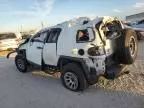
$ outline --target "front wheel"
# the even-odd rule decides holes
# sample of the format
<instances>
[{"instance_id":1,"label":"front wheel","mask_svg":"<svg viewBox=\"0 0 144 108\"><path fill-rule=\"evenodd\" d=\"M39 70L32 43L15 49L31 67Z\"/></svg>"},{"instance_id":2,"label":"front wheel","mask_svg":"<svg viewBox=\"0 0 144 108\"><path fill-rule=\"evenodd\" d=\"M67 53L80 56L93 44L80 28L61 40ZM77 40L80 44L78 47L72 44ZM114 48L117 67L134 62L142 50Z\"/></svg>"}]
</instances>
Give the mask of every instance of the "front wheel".
<instances>
[{"instance_id":1,"label":"front wheel","mask_svg":"<svg viewBox=\"0 0 144 108\"><path fill-rule=\"evenodd\" d=\"M15 59L15 63L18 70L23 73L26 73L27 69L27 63L25 57L23 57L23 56L19 54L20 55L16 55Z\"/></svg>"}]
</instances>

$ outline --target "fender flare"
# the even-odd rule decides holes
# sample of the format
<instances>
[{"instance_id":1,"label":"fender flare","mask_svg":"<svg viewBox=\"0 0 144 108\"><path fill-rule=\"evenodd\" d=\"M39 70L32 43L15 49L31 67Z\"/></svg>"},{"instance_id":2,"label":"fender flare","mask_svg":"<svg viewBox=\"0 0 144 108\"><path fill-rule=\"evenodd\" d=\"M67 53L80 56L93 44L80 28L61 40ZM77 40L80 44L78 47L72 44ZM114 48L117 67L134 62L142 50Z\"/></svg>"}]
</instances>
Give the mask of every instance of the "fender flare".
<instances>
[{"instance_id":1,"label":"fender flare","mask_svg":"<svg viewBox=\"0 0 144 108\"><path fill-rule=\"evenodd\" d=\"M25 58L26 56L26 50L24 49L16 49L13 51L8 53L6 57L8 60L10 56L10 55L16 52L18 53L16 54L22 54Z\"/></svg>"},{"instance_id":2,"label":"fender flare","mask_svg":"<svg viewBox=\"0 0 144 108\"><path fill-rule=\"evenodd\" d=\"M82 69L84 73L84 75L89 85L90 84L91 85L96 83L98 81L98 77L96 71L94 73L92 68L92 71L89 71L88 66L87 66L82 58L71 57L67 56L60 56L57 66L60 68L61 71L65 65L71 62L75 62L76 63L80 66L81 66Z\"/></svg>"}]
</instances>

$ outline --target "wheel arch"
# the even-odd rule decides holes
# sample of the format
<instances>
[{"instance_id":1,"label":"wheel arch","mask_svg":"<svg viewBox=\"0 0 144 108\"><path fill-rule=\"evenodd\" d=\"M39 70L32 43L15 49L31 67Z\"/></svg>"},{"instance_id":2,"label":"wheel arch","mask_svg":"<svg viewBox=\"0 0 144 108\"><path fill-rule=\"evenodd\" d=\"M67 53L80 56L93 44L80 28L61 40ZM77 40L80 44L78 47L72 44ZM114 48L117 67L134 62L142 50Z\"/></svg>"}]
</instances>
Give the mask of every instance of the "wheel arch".
<instances>
[{"instance_id":1,"label":"wheel arch","mask_svg":"<svg viewBox=\"0 0 144 108\"><path fill-rule=\"evenodd\" d=\"M80 66L82 59L73 57L65 56L60 56L59 60L58 61L57 65L60 69L64 69L62 68L69 63L73 62L79 64Z\"/></svg>"},{"instance_id":2,"label":"wheel arch","mask_svg":"<svg viewBox=\"0 0 144 108\"><path fill-rule=\"evenodd\" d=\"M93 84L95 84L97 80L97 76L91 74L91 73L88 68L88 66L87 66L82 58L71 57L67 56L60 56L60 58L59 58L57 66L61 69L59 70L63 70L64 66L68 64L69 63L76 63L77 64L82 68L83 72L84 75L88 83L92 85Z\"/></svg>"},{"instance_id":3,"label":"wheel arch","mask_svg":"<svg viewBox=\"0 0 144 108\"><path fill-rule=\"evenodd\" d=\"M26 49L18 49L16 50L17 54L21 54L22 55L26 58Z\"/></svg>"}]
</instances>

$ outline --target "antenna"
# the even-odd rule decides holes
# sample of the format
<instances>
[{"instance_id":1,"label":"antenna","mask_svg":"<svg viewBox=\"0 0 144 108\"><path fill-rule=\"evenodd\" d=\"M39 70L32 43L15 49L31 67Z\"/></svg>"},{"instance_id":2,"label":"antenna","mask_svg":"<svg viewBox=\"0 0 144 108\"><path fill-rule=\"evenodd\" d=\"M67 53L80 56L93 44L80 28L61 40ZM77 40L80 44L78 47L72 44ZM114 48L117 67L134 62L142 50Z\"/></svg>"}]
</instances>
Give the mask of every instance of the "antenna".
<instances>
[{"instance_id":1,"label":"antenna","mask_svg":"<svg viewBox=\"0 0 144 108\"><path fill-rule=\"evenodd\" d=\"M23 28L22 24L21 27L20 31L22 32Z\"/></svg>"}]
</instances>

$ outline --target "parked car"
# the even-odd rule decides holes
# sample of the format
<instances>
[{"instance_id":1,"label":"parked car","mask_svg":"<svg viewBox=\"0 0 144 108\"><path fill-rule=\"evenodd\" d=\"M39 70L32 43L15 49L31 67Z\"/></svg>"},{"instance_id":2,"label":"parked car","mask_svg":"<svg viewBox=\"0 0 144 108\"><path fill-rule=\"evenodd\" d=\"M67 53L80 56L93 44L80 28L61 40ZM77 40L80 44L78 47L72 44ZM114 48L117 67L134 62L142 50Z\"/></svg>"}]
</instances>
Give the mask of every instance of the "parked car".
<instances>
[{"instance_id":1,"label":"parked car","mask_svg":"<svg viewBox=\"0 0 144 108\"><path fill-rule=\"evenodd\" d=\"M128 28L132 28L134 31L135 29L135 31L137 35L137 39L140 40L144 39L144 28L140 28L143 27L136 24L126 23L124 23L125 27Z\"/></svg>"},{"instance_id":2,"label":"parked car","mask_svg":"<svg viewBox=\"0 0 144 108\"><path fill-rule=\"evenodd\" d=\"M14 49L18 47L19 43L19 42L21 38L20 34L16 33L1 33L0 36L0 50L5 50Z\"/></svg>"},{"instance_id":3,"label":"parked car","mask_svg":"<svg viewBox=\"0 0 144 108\"><path fill-rule=\"evenodd\" d=\"M32 37L27 39L16 49L17 55L15 58L15 63L19 71L23 73L27 72L27 70L30 64L38 66L44 71L50 73L61 72L61 76L62 84L68 89L74 91L78 91L83 90L90 85L95 84L98 80L99 75L103 75L107 78L113 79L124 69L126 65L132 64L136 60L138 46L137 43L137 39L135 31L130 28L124 28L123 24L120 20L110 17L97 17L92 20L86 16L81 18L75 19L59 24L55 26L46 28L41 30L36 34ZM7 56L9 59L11 52Z\"/></svg>"},{"instance_id":4,"label":"parked car","mask_svg":"<svg viewBox=\"0 0 144 108\"><path fill-rule=\"evenodd\" d=\"M139 21L136 23L131 25L135 28L139 28L144 29L144 19ZM144 31L144 30L143 29L143 31Z\"/></svg>"}]
</instances>

